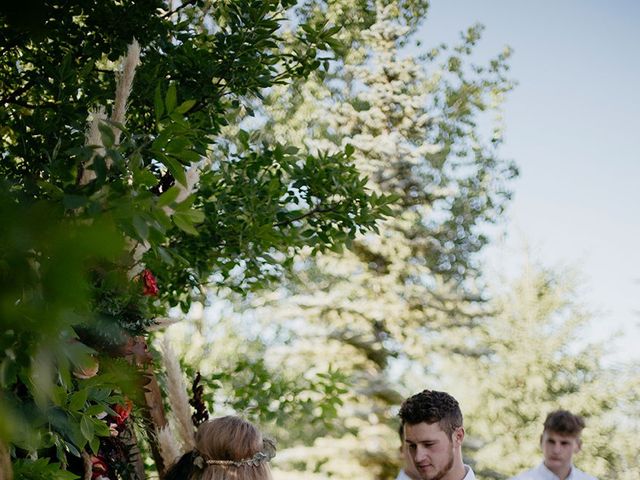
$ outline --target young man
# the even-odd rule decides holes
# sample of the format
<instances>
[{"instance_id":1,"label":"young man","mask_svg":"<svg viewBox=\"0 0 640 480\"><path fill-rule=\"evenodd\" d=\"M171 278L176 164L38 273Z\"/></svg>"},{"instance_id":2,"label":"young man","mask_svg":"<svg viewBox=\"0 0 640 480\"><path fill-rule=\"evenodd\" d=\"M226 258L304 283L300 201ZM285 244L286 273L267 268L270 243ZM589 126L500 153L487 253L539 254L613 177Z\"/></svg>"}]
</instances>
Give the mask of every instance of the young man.
<instances>
[{"instance_id":1,"label":"young man","mask_svg":"<svg viewBox=\"0 0 640 480\"><path fill-rule=\"evenodd\" d=\"M540 465L513 478L510 480L598 480L576 468L572 462L573 455L581 450L580 435L585 426L584 420L579 416L564 410L559 410L549 413L545 421L543 432L540 441L544 460Z\"/></svg>"},{"instance_id":2,"label":"young man","mask_svg":"<svg viewBox=\"0 0 640 480\"><path fill-rule=\"evenodd\" d=\"M404 440L404 428L401 424L399 428L400 446L400 453L402 458L403 466L395 480L420 480L420 476L415 467L412 460L410 455L406 444Z\"/></svg>"},{"instance_id":3,"label":"young man","mask_svg":"<svg viewBox=\"0 0 640 480\"><path fill-rule=\"evenodd\" d=\"M404 433L405 443L411 462L417 471L421 480L475 480L474 474L470 467L463 464L461 449L464 437L463 418L457 401L447 393L443 392L425 390L407 399L402 405L399 414L401 419Z\"/></svg>"}]
</instances>

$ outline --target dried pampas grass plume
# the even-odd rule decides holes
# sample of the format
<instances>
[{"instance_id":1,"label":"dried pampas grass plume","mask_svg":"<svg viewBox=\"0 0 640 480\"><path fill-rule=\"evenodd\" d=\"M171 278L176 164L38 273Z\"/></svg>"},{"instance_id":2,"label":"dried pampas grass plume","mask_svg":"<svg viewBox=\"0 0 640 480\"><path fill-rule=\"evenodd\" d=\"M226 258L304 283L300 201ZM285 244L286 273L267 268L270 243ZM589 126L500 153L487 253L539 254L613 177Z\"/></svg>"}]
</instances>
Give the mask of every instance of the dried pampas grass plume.
<instances>
[{"instance_id":1,"label":"dried pampas grass plume","mask_svg":"<svg viewBox=\"0 0 640 480\"><path fill-rule=\"evenodd\" d=\"M158 443L163 462L166 468L170 468L183 454L174 434L168 424L158 431L157 436Z\"/></svg>"},{"instance_id":2,"label":"dried pampas grass plume","mask_svg":"<svg viewBox=\"0 0 640 480\"><path fill-rule=\"evenodd\" d=\"M112 113L111 120L124 125L126 120L126 111L128 99L130 95L135 74L135 70L140 63L140 46L135 38L128 48L127 54L123 60L121 70L117 74L117 79L115 103ZM117 127L114 127L115 143L119 143L121 132Z\"/></svg>"},{"instance_id":3,"label":"dried pampas grass plume","mask_svg":"<svg viewBox=\"0 0 640 480\"><path fill-rule=\"evenodd\" d=\"M103 156L105 151L101 135L99 128L99 124L107 119L104 107L100 106L93 110L90 110L89 115L90 115L89 126L85 136L85 146L91 146L95 147L94 155L84 164L81 177L79 181L80 185L85 185L96 178L96 174L95 171L89 168L93 162L93 157L97 154Z\"/></svg>"},{"instance_id":4,"label":"dried pampas grass plume","mask_svg":"<svg viewBox=\"0 0 640 480\"><path fill-rule=\"evenodd\" d=\"M111 117L111 121L124 125L126 120L126 112L127 104L131 91L136 68L140 63L140 46L135 38L128 48L127 54L122 61L122 68L117 74L116 97ZM89 128L86 135L85 142L85 146L97 146L95 153L99 155L104 155L105 151L100 131L98 127L100 123L107 119L104 107L101 106L96 109L89 112L91 117ZM80 185L85 185L96 178L95 172L89 168L93 162L93 155L83 166L82 175L79 181ZM121 130L116 127L112 127L114 134L116 144L120 142ZM105 161L107 168L110 168L112 161L107 157Z\"/></svg>"},{"instance_id":5,"label":"dried pampas grass plume","mask_svg":"<svg viewBox=\"0 0 640 480\"><path fill-rule=\"evenodd\" d=\"M191 450L195 448L195 428L192 421L187 389L178 360L174 351L170 344L168 337L165 335L163 339L162 348L162 354L167 376L167 385L170 406L176 421L176 427L186 450Z\"/></svg>"}]
</instances>

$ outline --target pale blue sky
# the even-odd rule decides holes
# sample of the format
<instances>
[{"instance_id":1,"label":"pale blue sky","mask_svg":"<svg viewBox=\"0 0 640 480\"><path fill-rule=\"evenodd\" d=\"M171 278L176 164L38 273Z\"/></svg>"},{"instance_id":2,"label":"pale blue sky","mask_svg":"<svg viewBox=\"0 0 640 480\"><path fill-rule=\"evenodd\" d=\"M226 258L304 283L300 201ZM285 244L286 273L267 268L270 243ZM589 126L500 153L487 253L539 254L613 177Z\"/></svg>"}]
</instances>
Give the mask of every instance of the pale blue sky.
<instances>
[{"instance_id":1,"label":"pale blue sky","mask_svg":"<svg viewBox=\"0 0 640 480\"><path fill-rule=\"evenodd\" d=\"M505 229L508 234L506 244L491 252L492 261L516 262L526 240L537 259L548 265L579 266L584 275L582 298L589 308L599 311L588 338L604 338L620 328L626 334L616 342L616 359L640 358L640 131L640 0L433 0L427 21L418 35L425 47L444 42L451 44L457 40L459 31L476 22L487 26L477 52L482 57L494 56L508 43L514 50L511 75L520 83L505 104L506 141L501 153L517 162L522 176L514 183L515 197L508 213L510 220Z\"/></svg>"}]
</instances>

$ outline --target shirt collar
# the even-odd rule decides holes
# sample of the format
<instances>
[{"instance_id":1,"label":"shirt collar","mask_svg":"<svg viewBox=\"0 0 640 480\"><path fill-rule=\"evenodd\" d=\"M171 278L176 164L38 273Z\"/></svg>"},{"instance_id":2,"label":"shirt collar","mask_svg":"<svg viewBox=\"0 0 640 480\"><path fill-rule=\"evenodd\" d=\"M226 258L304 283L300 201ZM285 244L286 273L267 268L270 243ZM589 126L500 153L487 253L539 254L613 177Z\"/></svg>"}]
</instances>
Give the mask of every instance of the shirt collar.
<instances>
[{"instance_id":1,"label":"shirt collar","mask_svg":"<svg viewBox=\"0 0 640 480\"><path fill-rule=\"evenodd\" d=\"M465 478L464 476L463 480L475 480L476 477L475 476L473 471L470 466L466 465L464 465L465 471Z\"/></svg>"},{"instance_id":2,"label":"shirt collar","mask_svg":"<svg viewBox=\"0 0 640 480\"><path fill-rule=\"evenodd\" d=\"M540 474L542 479L547 480L559 480L559 477L553 472L542 462L537 468L538 473ZM574 474L576 469L572 464L570 470L569 474L565 480L571 480L575 478Z\"/></svg>"}]
</instances>

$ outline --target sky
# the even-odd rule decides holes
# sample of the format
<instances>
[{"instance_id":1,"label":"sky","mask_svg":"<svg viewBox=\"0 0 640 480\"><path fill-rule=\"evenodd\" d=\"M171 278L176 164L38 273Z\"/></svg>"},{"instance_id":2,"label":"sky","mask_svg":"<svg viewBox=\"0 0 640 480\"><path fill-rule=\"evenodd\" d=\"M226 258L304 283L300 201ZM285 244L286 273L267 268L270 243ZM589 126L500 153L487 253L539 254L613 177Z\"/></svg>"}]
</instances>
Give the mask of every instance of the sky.
<instances>
[{"instance_id":1,"label":"sky","mask_svg":"<svg viewBox=\"0 0 640 480\"><path fill-rule=\"evenodd\" d=\"M615 331L623 334L611 343L611 361L640 360L640 120L640 1L631 0L433 0L427 20L417 35L424 47L457 41L461 30L478 21L486 27L477 54L482 58L492 57L508 45L515 51L511 61L511 75L519 84L508 97L504 110L506 129L502 155L515 161L520 170L520 176L512 185L515 195L507 213L508 219L496 233L496 241L486 254L489 267L510 268L522 260L525 244L535 260L547 266L578 269L581 273L580 298L595 315L590 329L584 333L585 340L608 339Z\"/></svg>"}]
</instances>

